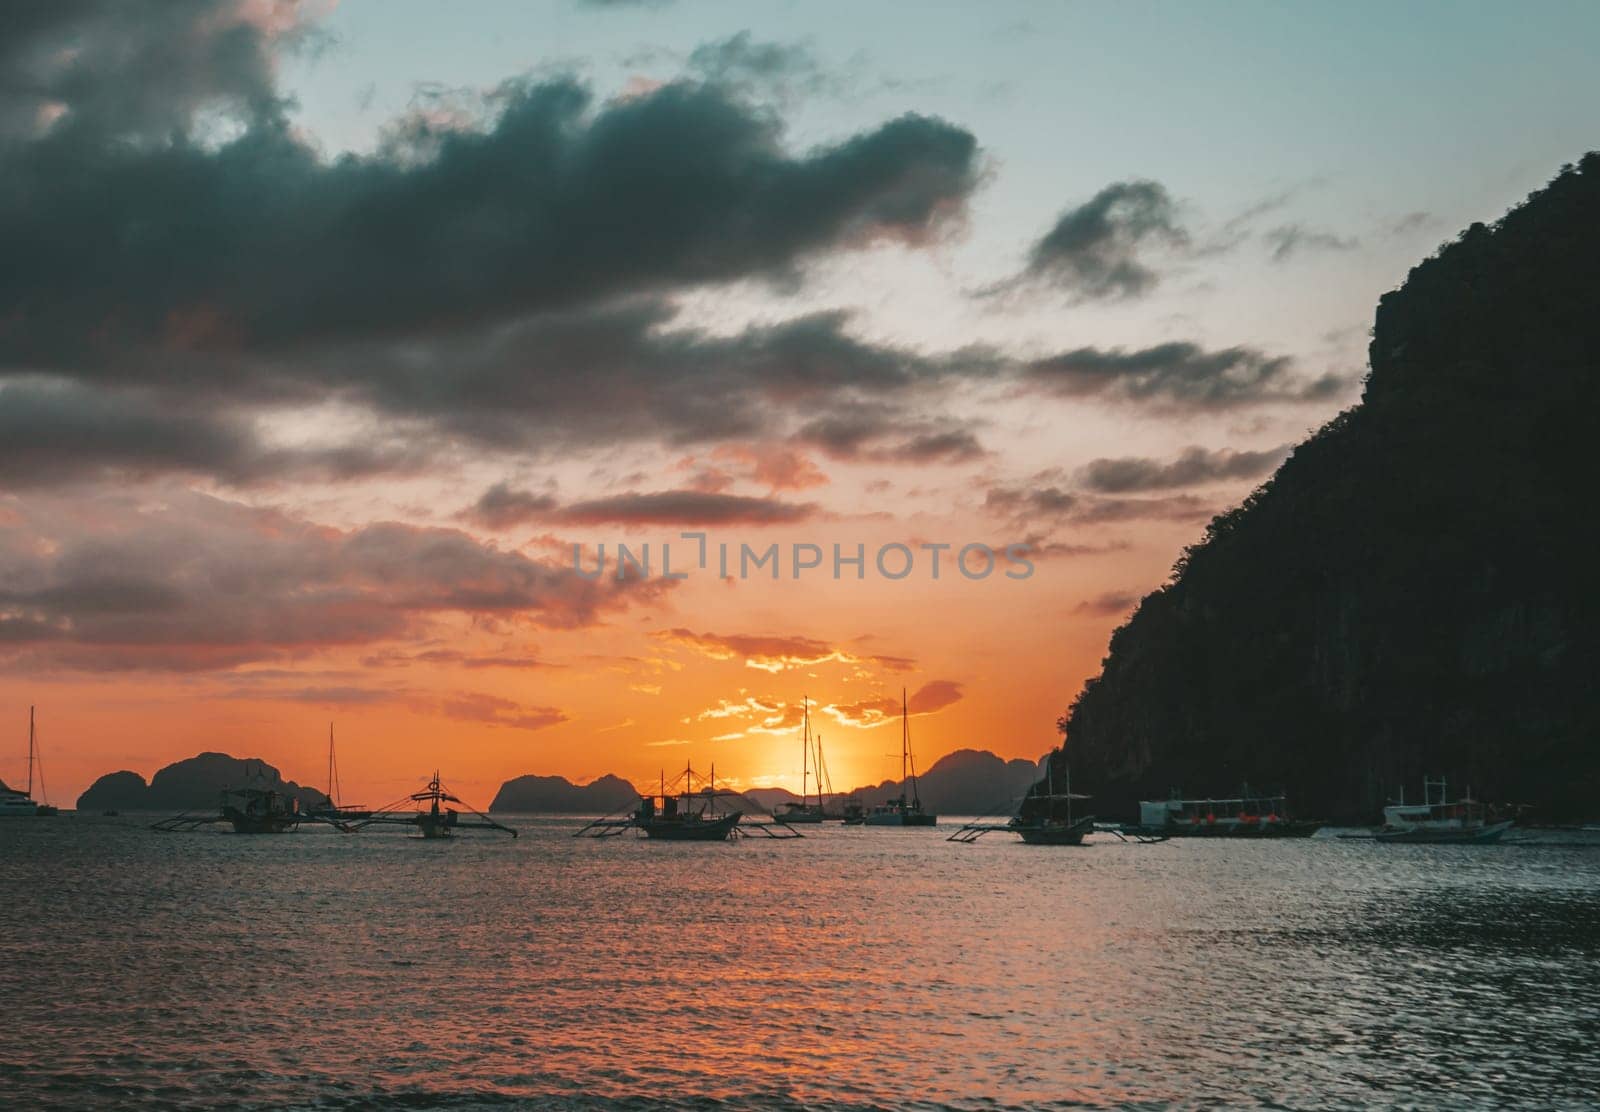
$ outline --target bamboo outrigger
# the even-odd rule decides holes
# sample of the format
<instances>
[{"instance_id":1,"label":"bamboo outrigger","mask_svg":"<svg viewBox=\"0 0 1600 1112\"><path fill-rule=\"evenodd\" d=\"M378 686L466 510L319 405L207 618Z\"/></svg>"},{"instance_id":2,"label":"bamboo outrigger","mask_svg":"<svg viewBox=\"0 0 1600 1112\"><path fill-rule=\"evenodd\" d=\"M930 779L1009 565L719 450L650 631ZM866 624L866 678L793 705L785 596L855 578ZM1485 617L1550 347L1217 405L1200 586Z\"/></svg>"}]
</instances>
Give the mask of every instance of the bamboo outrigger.
<instances>
[{"instance_id":1,"label":"bamboo outrigger","mask_svg":"<svg viewBox=\"0 0 1600 1112\"><path fill-rule=\"evenodd\" d=\"M802 838L803 834L775 816L768 821L742 824L743 810L719 810L717 800L732 798L752 807L752 802L738 792L716 788L713 764L709 779L697 777L689 764L670 784L662 774L659 792L642 794L631 812L614 814L596 819L574 833L574 837L606 838L619 836L632 829L645 838L674 841L724 841L744 837L763 836L779 839Z\"/></svg>"},{"instance_id":2,"label":"bamboo outrigger","mask_svg":"<svg viewBox=\"0 0 1600 1112\"><path fill-rule=\"evenodd\" d=\"M266 783L264 771L258 763L254 776L259 783L221 790L218 809L214 812L187 811L150 825L150 829L162 832L192 832L205 826L226 823L238 834L280 834L294 831L303 823L324 823L344 832L354 829L332 814L301 811L297 797L287 796L272 787L261 786Z\"/></svg>"},{"instance_id":3,"label":"bamboo outrigger","mask_svg":"<svg viewBox=\"0 0 1600 1112\"><path fill-rule=\"evenodd\" d=\"M351 830L360 830L373 825L399 825L416 827L421 837L427 839L448 838L460 830L478 829L498 831L517 837L518 831L495 821L485 814L476 810L445 790L436 771L426 788L369 813L365 817L350 824ZM402 806L408 802L426 804L422 808L410 809ZM445 804L456 804L470 817L462 818L462 812Z\"/></svg>"},{"instance_id":4,"label":"bamboo outrigger","mask_svg":"<svg viewBox=\"0 0 1600 1112\"><path fill-rule=\"evenodd\" d=\"M1016 813L1005 823L974 822L965 824L946 840L970 844L990 832L1008 832L1018 834L1024 843L1032 845L1063 845L1080 846L1087 834L1099 832L1112 834L1120 840L1149 843L1167 840L1165 835L1127 831L1118 825L1097 823L1095 815L1073 816L1073 803L1092 797L1071 792L1070 767L1066 769L1066 791L1055 793L1053 779L1053 762L1047 759L1043 793L1038 791L1039 783L1025 795Z\"/></svg>"}]
</instances>

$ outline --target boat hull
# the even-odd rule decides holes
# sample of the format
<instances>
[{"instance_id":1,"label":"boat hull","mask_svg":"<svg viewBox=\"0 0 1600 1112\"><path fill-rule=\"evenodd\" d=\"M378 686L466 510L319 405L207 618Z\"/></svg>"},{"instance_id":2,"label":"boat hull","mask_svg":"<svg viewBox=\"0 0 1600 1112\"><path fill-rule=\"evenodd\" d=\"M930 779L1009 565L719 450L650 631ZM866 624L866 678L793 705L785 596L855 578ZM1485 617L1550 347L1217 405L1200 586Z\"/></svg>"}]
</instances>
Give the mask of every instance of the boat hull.
<instances>
[{"instance_id":1,"label":"boat hull","mask_svg":"<svg viewBox=\"0 0 1600 1112\"><path fill-rule=\"evenodd\" d=\"M1392 844L1488 844L1498 841L1513 824L1509 819L1501 822L1475 827L1444 829L1417 828L1400 830L1379 830L1374 836L1376 841Z\"/></svg>"},{"instance_id":2,"label":"boat hull","mask_svg":"<svg viewBox=\"0 0 1600 1112\"><path fill-rule=\"evenodd\" d=\"M1310 837L1320 830L1323 824L1316 822L1285 821L1268 824L1170 824L1158 831L1170 837L1261 839L1298 838Z\"/></svg>"},{"instance_id":3,"label":"boat hull","mask_svg":"<svg viewBox=\"0 0 1600 1112\"><path fill-rule=\"evenodd\" d=\"M29 797L20 793L0 800L0 818L14 817L18 818L49 817L57 814L57 808L51 805L36 802Z\"/></svg>"},{"instance_id":4,"label":"boat hull","mask_svg":"<svg viewBox=\"0 0 1600 1112\"><path fill-rule=\"evenodd\" d=\"M639 823L640 827L648 838L667 841L724 841L731 837L742 816L738 811L712 820L691 822L654 820Z\"/></svg>"},{"instance_id":5,"label":"boat hull","mask_svg":"<svg viewBox=\"0 0 1600 1112\"><path fill-rule=\"evenodd\" d=\"M907 813L869 814L863 819L861 825L872 826L903 827L936 827L937 819L936 815L919 812L909 812Z\"/></svg>"},{"instance_id":6,"label":"boat hull","mask_svg":"<svg viewBox=\"0 0 1600 1112\"><path fill-rule=\"evenodd\" d=\"M1081 845L1084 837L1093 831L1095 821L1093 815L1069 824L1062 823L1044 824L1015 824L1012 828L1021 838L1026 845Z\"/></svg>"},{"instance_id":7,"label":"boat hull","mask_svg":"<svg viewBox=\"0 0 1600 1112\"><path fill-rule=\"evenodd\" d=\"M824 821L824 816L821 812L811 811L781 813L774 816L776 820L789 825L820 824Z\"/></svg>"},{"instance_id":8,"label":"boat hull","mask_svg":"<svg viewBox=\"0 0 1600 1112\"><path fill-rule=\"evenodd\" d=\"M281 834L297 828L298 820L290 816L250 816L241 815L228 818L234 832L240 834Z\"/></svg>"}]
</instances>

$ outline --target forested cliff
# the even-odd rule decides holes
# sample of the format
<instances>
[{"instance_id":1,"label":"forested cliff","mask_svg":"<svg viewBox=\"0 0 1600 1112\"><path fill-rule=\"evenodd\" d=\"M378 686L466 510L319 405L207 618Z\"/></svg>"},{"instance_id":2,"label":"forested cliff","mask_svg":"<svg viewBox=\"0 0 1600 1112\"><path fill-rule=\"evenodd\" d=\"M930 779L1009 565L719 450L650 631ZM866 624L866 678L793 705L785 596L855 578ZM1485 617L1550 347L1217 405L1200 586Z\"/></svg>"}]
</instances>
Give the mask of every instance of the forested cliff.
<instances>
[{"instance_id":1,"label":"forested cliff","mask_svg":"<svg viewBox=\"0 0 1600 1112\"><path fill-rule=\"evenodd\" d=\"M1135 800L1169 793L1230 794L1240 786L1285 788L1303 816L1365 821L1403 785L1414 799L1424 774L1444 774L1482 799L1533 805L1532 822L1600 817L1600 600L1595 492L1600 465L1600 154L1591 153L1494 225L1475 224L1421 265L1377 306L1364 399L1299 446L1276 474L1237 508L1218 517L1112 639L1101 675L1089 681L1061 721L1076 783L1098 794L1101 814L1130 813Z\"/></svg>"}]
</instances>

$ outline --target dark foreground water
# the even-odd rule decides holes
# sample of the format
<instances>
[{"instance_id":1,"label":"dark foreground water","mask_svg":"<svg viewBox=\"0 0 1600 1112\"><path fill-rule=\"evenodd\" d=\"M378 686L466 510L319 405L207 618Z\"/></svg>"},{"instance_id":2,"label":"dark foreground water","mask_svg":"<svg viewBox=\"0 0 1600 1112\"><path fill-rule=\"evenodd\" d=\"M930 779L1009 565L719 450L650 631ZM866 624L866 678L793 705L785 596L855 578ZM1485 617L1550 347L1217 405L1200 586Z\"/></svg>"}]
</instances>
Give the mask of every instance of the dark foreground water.
<instances>
[{"instance_id":1,"label":"dark foreground water","mask_svg":"<svg viewBox=\"0 0 1600 1112\"><path fill-rule=\"evenodd\" d=\"M1348 841L1025 847L1000 834L964 847L935 831L823 828L800 842L679 845L570 839L571 821L524 820L523 837L424 842L391 831L342 836L320 827L281 837L151 834L138 818L65 817L0 823L0 1107L61 1107L566 1108L970 1108L1196 1105L1497 1107L1587 1105L1600 1090L1600 849L1395 847Z\"/></svg>"}]
</instances>

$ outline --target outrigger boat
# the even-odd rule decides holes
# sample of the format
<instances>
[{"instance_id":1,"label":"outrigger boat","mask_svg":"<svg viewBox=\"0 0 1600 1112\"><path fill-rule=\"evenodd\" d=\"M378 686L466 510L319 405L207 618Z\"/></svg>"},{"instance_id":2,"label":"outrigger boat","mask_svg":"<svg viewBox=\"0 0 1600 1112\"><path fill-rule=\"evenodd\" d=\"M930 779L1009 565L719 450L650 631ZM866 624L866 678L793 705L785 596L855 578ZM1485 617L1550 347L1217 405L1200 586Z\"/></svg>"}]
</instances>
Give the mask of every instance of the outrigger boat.
<instances>
[{"instance_id":1,"label":"outrigger boat","mask_svg":"<svg viewBox=\"0 0 1600 1112\"><path fill-rule=\"evenodd\" d=\"M452 837L457 831L477 829L498 831L517 838L518 831L495 821L485 814L474 809L443 788L437 770L425 788L373 812L349 825L351 830L360 830L371 825L393 825L414 826L423 839L439 839ZM403 806L407 801L425 805L411 810ZM447 804L455 804L466 812L466 817L459 811Z\"/></svg>"},{"instance_id":2,"label":"outrigger boat","mask_svg":"<svg viewBox=\"0 0 1600 1112\"><path fill-rule=\"evenodd\" d=\"M1512 820L1491 821L1483 805L1467 796L1455 801L1449 801L1446 779L1424 779L1424 803L1408 805L1402 800L1384 808L1384 825L1373 836L1378 841L1388 843L1484 844L1496 842L1513 824Z\"/></svg>"},{"instance_id":3,"label":"outrigger boat","mask_svg":"<svg viewBox=\"0 0 1600 1112\"><path fill-rule=\"evenodd\" d=\"M1081 845L1085 837L1096 829L1095 815L1074 816L1072 803L1090 796L1071 793L1069 769L1065 775L1066 791L1055 793L1053 781L1053 760L1047 760L1043 792L1036 791L1042 784L1036 783L1022 802L1016 814L1005 824L978 822L965 824L946 840L967 843L975 842L986 833L999 831L1017 833L1024 843L1036 845Z\"/></svg>"},{"instance_id":4,"label":"outrigger boat","mask_svg":"<svg viewBox=\"0 0 1600 1112\"><path fill-rule=\"evenodd\" d=\"M743 809L721 809L718 800L735 799L748 806L750 801L736 791L716 788L714 766L709 779L697 776L688 765L670 784L662 774L659 792L642 794L631 813L604 817L594 820L576 832L573 837L612 838L633 829L648 839L671 841L723 841L760 834L775 838L799 838L804 836L776 815L770 822L741 824Z\"/></svg>"},{"instance_id":5,"label":"outrigger boat","mask_svg":"<svg viewBox=\"0 0 1600 1112\"><path fill-rule=\"evenodd\" d=\"M1172 837L1302 838L1312 836L1324 824L1320 822L1291 819L1285 794L1264 796L1251 793L1246 784L1239 797L1216 799L1182 799L1175 796L1166 800L1140 802L1140 824L1127 830L1140 833L1160 833Z\"/></svg>"},{"instance_id":6,"label":"outrigger boat","mask_svg":"<svg viewBox=\"0 0 1600 1112\"><path fill-rule=\"evenodd\" d=\"M17 791L0 782L0 817L50 817L58 814L58 808L49 803L43 776L42 762L39 756L35 731L34 707L30 706L29 725L27 788L23 791ZM36 768L41 795L45 801L34 801L32 794Z\"/></svg>"},{"instance_id":7,"label":"outrigger boat","mask_svg":"<svg viewBox=\"0 0 1600 1112\"><path fill-rule=\"evenodd\" d=\"M776 818L787 824L820 824L824 819L824 788L825 766L822 753L820 735L813 739L809 726L809 699L803 696L803 746L802 793L799 801L792 801L781 804L775 814ZM809 778L813 747L815 751L816 780L818 789L816 802L811 804L809 796Z\"/></svg>"},{"instance_id":8,"label":"outrigger boat","mask_svg":"<svg viewBox=\"0 0 1600 1112\"><path fill-rule=\"evenodd\" d=\"M1083 837L1094 830L1095 815L1075 817L1073 813L1073 801L1088 800L1090 796L1071 793L1070 768L1065 771L1065 792L1055 793L1053 782L1053 760L1046 760L1047 774L1044 793L1028 795L1009 825L1021 838L1024 843L1038 845L1081 845Z\"/></svg>"},{"instance_id":9,"label":"outrigger boat","mask_svg":"<svg viewBox=\"0 0 1600 1112\"><path fill-rule=\"evenodd\" d=\"M273 788L264 786L265 775L259 764L254 774L257 784L221 790L218 811L205 813L185 812L151 825L150 829L165 832L186 832L196 830L203 826L226 823L238 834L281 834L295 830L303 822L326 822L344 829L342 825L325 817L301 811L298 798L287 796Z\"/></svg>"},{"instance_id":10,"label":"outrigger boat","mask_svg":"<svg viewBox=\"0 0 1600 1112\"><path fill-rule=\"evenodd\" d=\"M924 810L918 792L914 760L910 744L906 695L903 687L902 694L902 762L901 795L873 808L864 815L861 825L872 826L933 827L937 822L937 816ZM908 779L912 795L908 801L905 789Z\"/></svg>"}]
</instances>

